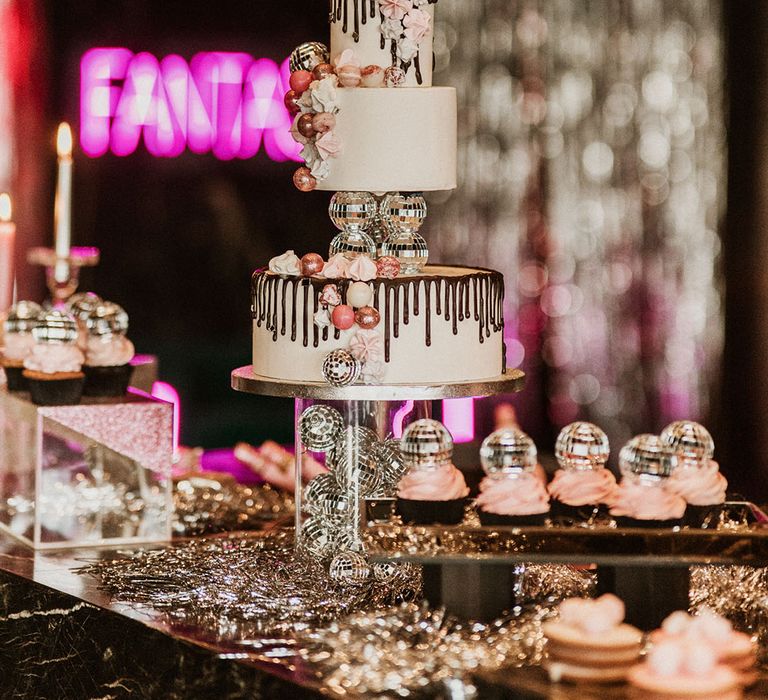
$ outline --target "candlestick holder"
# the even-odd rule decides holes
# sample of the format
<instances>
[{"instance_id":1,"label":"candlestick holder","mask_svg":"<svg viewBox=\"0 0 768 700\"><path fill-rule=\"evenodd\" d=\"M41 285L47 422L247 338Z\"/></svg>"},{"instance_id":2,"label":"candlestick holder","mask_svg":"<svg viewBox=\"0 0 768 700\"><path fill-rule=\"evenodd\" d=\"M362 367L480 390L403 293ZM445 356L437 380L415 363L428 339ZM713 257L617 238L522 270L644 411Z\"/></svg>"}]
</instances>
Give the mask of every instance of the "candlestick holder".
<instances>
[{"instance_id":1,"label":"candlestick holder","mask_svg":"<svg viewBox=\"0 0 768 700\"><path fill-rule=\"evenodd\" d=\"M95 247L72 247L68 256L58 256L54 249L43 247L35 247L28 251L27 260L30 264L44 266L46 271L46 282L53 301L55 305L65 304L78 288L80 269L84 267L93 267L99 263L100 255L99 249ZM59 271L66 270L65 275L61 275L61 279L57 279L57 267Z\"/></svg>"}]
</instances>

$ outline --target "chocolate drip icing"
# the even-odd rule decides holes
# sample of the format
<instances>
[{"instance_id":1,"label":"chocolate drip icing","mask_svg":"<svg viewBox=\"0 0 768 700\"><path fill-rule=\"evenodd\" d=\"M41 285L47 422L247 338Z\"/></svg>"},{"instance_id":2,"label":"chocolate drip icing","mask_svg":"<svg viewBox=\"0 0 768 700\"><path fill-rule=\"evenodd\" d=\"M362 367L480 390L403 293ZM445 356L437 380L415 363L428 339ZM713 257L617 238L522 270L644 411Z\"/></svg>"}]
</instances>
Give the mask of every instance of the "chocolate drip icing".
<instances>
[{"instance_id":1,"label":"chocolate drip icing","mask_svg":"<svg viewBox=\"0 0 768 700\"><path fill-rule=\"evenodd\" d=\"M432 346L433 314L451 324L452 334L457 335L459 322L474 320L478 329L478 338L481 343L494 332L503 331L503 308L504 290L502 274L494 271L476 269L462 276L450 277L438 277L423 275L403 277L392 280L381 278L369 282L374 291L374 306L382 316L382 327L386 362L390 362L392 337L399 338L400 324L408 325L412 315L417 318L422 312L419 299L422 285L424 289L424 307L425 346ZM330 283L336 284L344 304L350 280L332 280L314 277L284 277L260 270L254 273L252 283L252 316L258 328L264 326L275 341L287 332L287 300L290 293L291 305L291 341L296 342L300 334L303 346L309 346L311 332L313 347L318 347L320 340L327 341L330 335L328 327L320 329L314 322L314 314L320 309L318 297L324 286ZM340 330L333 328L333 338L340 339ZM298 317L299 311L302 315L300 324ZM299 310L299 297L303 303Z\"/></svg>"}]
</instances>

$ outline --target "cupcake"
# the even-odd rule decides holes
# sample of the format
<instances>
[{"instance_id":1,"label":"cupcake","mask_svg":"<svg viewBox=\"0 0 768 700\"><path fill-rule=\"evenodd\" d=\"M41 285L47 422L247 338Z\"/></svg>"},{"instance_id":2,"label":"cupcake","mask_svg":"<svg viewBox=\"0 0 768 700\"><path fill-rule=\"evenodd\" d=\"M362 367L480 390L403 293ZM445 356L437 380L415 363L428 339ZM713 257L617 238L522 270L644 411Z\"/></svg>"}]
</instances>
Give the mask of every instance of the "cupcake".
<instances>
[{"instance_id":1,"label":"cupcake","mask_svg":"<svg viewBox=\"0 0 768 700\"><path fill-rule=\"evenodd\" d=\"M686 506L685 500L668 488L669 479L677 464L677 458L666 450L658 435L642 434L633 438L621 449L619 460L622 477L609 512L620 526L655 528L673 527L681 525Z\"/></svg>"},{"instance_id":2,"label":"cupcake","mask_svg":"<svg viewBox=\"0 0 768 700\"><path fill-rule=\"evenodd\" d=\"M463 518L465 501L469 491L462 473L452 464L453 437L441 422L430 419L420 419L411 424L404 430L400 443L401 454L409 470L398 484L396 510L406 524L459 524Z\"/></svg>"},{"instance_id":3,"label":"cupcake","mask_svg":"<svg viewBox=\"0 0 768 700\"><path fill-rule=\"evenodd\" d=\"M86 343L84 371L85 375L84 393L89 396L110 397L117 397L125 395L133 370L130 362L134 355L134 346L125 336L128 326L128 317L125 311L115 303L105 301L93 308L86 320L88 335Z\"/></svg>"},{"instance_id":4,"label":"cupcake","mask_svg":"<svg viewBox=\"0 0 768 700\"><path fill-rule=\"evenodd\" d=\"M742 697L739 676L728 666L719 662L716 652L706 642L694 639L668 639L653 645L646 657L645 662L630 669L627 676L631 688L639 692L629 697L641 697L645 700L735 700Z\"/></svg>"},{"instance_id":5,"label":"cupcake","mask_svg":"<svg viewBox=\"0 0 768 700\"><path fill-rule=\"evenodd\" d=\"M670 490L682 497L687 503L685 523L693 527L701 527L707 524L711 517L726 500L727 480L719 471L719 465L713 460L714 444L712 437L705 427L693 421L677 421L667 426L660 435L661 442L678 458L678 463L668 482Z\"/></svg>"},{"instance_id":6,"label":"cupcake","mask_svg":"<svg viewBox=\"0 0 768 700\"><path fill-rule=\"evenodd\" d=\"M546 639L546 660L544 664L552 682L565 681L595 683L609 683L622 681L639 659L643 643L643 633L638 629L623 622L625 613L624 603L614 595L606 594L594 600L577 598L565 599L559 606L559 619L545 622L542 630Z\"/></svg>"},{"instance_id":7,"label":"cupcake","mask_svg":"<svg viewBox=\"0 0 768 700\"><path fill-rule=\"evenodd\" d=\"M663 621L661 628L651 633L650 640L653 645L660 645L670 641L682 641L690 644L697 643L707 644L715 653L718 662L730 667L739 677L743 685L749 685L757 679L756 666L757 660L755 643L751 637L744 633L736 631L728 620L708 608L702 608L696 616L683 611L674 612Z\"/></svg>"},{"instance_id":8,"label":"cupcake","mask_svg":"<svg viewBox=\"0 0 768 700\"><path fill-rule=\"evenodd\" d=\"M74 294L68 301L67 306L68 310L76 319L78 326L78 345L83 352L86 352L88 336L87 320L89 316L98 305L103 301L100 296L92 292L83 292Z\"/></svg>"},{"instance_id":9,"label":"cupcake","mask_svg":"<svg viewBox=\"0 0 768 700\"><path fill-rule=\"evenodd\" d=\"M601 506L607 510L606 504L611 504L617 488L615 476L605 467L609 454L609 445L607 436L598 426L587 422L574 422L564 427L559 434L555 446L555 454L559 467L548 487L553 515L575 520L588 520L593 517Z\"/></svg>"},{"instance_id":10,"label":"cupcake","mask_svg":"<svg viewBox=\"0 0 768 700\"><path fill-rule=\"evenodd\" d=\"M66 405L79 403L83 391L84 375L81 369L84 357L77 345L78 334L76 321L70 314L57 310L51 310L41 315L39 324L31 331L35 342L31 351L24 361L23 376L27 381L32 401L39 405Z\"/></svg>"},{"instance_id":11,"label":"cupcake","mask_svg":"<svg viewBox=\"0 0 768 700\"><path fill-rule=\"evenodd\" d=\"M481 463L486 475L480 483L480 493L476 501L482 525L544 525L550 510L549 499L544 483L537 475L537 450L531 438L518 428L510 427L495 431L483 441L480 452Z\"/></svg>"},{"instance_id":12,"label":"cupcake","mask_svg":"<svg viewBox=\"0 0 768 700\"><path fill-rule=\"evenodd\" d=\"M30 353L35 342L32 333L33 328L37 325L38 319L42 312L41 306L31 301L20 301L9 309L7 317L4 323L4 346L2 350L2 366L5 372L8 391L20 391L28 389L27 384L23 376L23 364L25 359Z\"/></svg>"}]
</instances>

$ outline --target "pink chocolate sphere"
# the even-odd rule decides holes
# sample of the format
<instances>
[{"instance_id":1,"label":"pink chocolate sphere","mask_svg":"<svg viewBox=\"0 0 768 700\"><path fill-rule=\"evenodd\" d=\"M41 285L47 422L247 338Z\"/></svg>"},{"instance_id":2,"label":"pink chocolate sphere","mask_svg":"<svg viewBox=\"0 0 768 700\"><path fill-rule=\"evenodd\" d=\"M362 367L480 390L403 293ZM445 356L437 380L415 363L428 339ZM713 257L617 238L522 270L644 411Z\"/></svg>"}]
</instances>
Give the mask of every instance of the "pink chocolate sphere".
<instances>
[{"instance_id":1,"label":"pink chocolate sphere","mask_svg":"<svg viewBox=\"0 0 768 700\"><path fill-rule=\"evenodd\" d=\"M296 123L296 127L299 133L306 138L310 138L315 135L316 132L313 126L313 119L314 115L306 112L299 117Z\"/></svg>"},{"instance_id":2,"label":"pink chocolate sphere","mask_svg":"<svg viewBox=\"0 0 768 700\"><path fill-rule=\"evenodd\" d=\"M336 124L336 116L330 113L325 112L323 113L315 114L312 119L312 126L315 131L319 133L324 133L333 129Z\"/></svg>"},{"instance_id":3,"label":"pink chocolate sphere","mask_svg":"<svg viewBox=\"0 0 768 700\"><path fill-rule=\"evenodd\" d=\"M312 76L314 80L321 80L326 77L335 73L334 67L330 64L326 63L321 63L314 67L312 72Z\"/></svg>"},{"instance_id":4,"label":"pink chocolate sphere","mask_svg":"<svg viewBox=\"0 0 768 700\"><path fill-rule=\"evenodd\" d=\"M352 307L344 304L334 307L331 317L332 322L335 327L341 330L346 330L352 327L355 322L355 313Z\"/></svg>"},{"instance_id":5,"label":"pink chocolate sphere","mask_svg":"<svg viewBox=\"0 0 768 700\"><path fill-rule=\"evenodd\" d=\"M294 185L302 192L308 192L314 190L317 184L317 180L311 173L308 167L302 166L295 171L293 178Z\"/></svg>"},{"instance_id":6,"label":"pink chocolate sphere","mask_svg":"<svg viewBox=\"0 0 768 700\"><path fill-rule=\"evenodd\" d=\"M355 316L355 320L360 327L364 329L373 329L380 323L380 314L374 307L368 306L363 306L356 311Z\"/></svg>"},{"instance_id":7,"label":"pink chocolate sphere","mask_svg":"<svg viewBox=\"0 0 768 700\"><path fill-rule=\"evenodd\" d=\"M356 87L360 84L362 79L360 67L353 65L345 65L337 68L337 74L339 79L339 83L344 87Z\"/></svg>"},{"instance_id":8,"label":"pink chocolate sphere","mask_svg":"<svg viewBox=\"0 0 768 700\"><path fill-rule=\"evenodd\" d=\"M301 270L303 276L312 276L317 274L322 270L324 263L322 256L316 253L308 253L301 257Z\"/></svg>"},{"instance_id":9,"label":"pink chocolate sphere","mask_svg":"<svg viewBox=\"0 0 768 700\"><path fill-rule=\"evenodd\" d=\"M392 256L382 256L376 260L377 271L377 275L382 278L393 279L397 277L400 272L401 266L400 261L396 258Z\"/></svg>"},{"instance_id":10,"label":"pink chocolate sphere","mask_svg":"<svg viewBox=\"0 0 768 700\"><path fill-rule=\"evenodd\" d=\"M312 75L309 71L303 70L294 71L290 76L289 81L290 88L299 94L303 93L309 86L313 79Z\"/></svg>"}]
</instances>

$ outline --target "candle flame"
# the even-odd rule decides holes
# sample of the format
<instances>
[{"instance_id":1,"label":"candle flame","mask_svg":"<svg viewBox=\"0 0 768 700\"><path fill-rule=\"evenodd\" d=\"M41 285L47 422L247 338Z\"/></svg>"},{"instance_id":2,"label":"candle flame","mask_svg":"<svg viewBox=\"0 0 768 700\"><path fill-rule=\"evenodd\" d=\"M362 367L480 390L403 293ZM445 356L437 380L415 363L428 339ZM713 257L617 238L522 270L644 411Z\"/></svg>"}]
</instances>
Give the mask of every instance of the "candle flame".
<instances>
[{"instance_id":1,"label":"candle flame","mask_svg":"<svg viewBox=\"0 0 768 700\"><path fill-rule=\"evenodd\" d=\"M57 146L57 153L59 157L68 157L72 156L73 140L71 129L68 123L63 122L58 126L56 148Z\"/></svg>"},{"instance_id":2,"label":"candle flame","mask_svg":"<svg viewBox=\"0 0 768 700\"><path fill-rule=\"evenodd\" d=\"M0 194L0 221L7 222L11 220L12 207L11 206L11 199L8 193L4 192Z\"/></svg>"}]
</instances>

